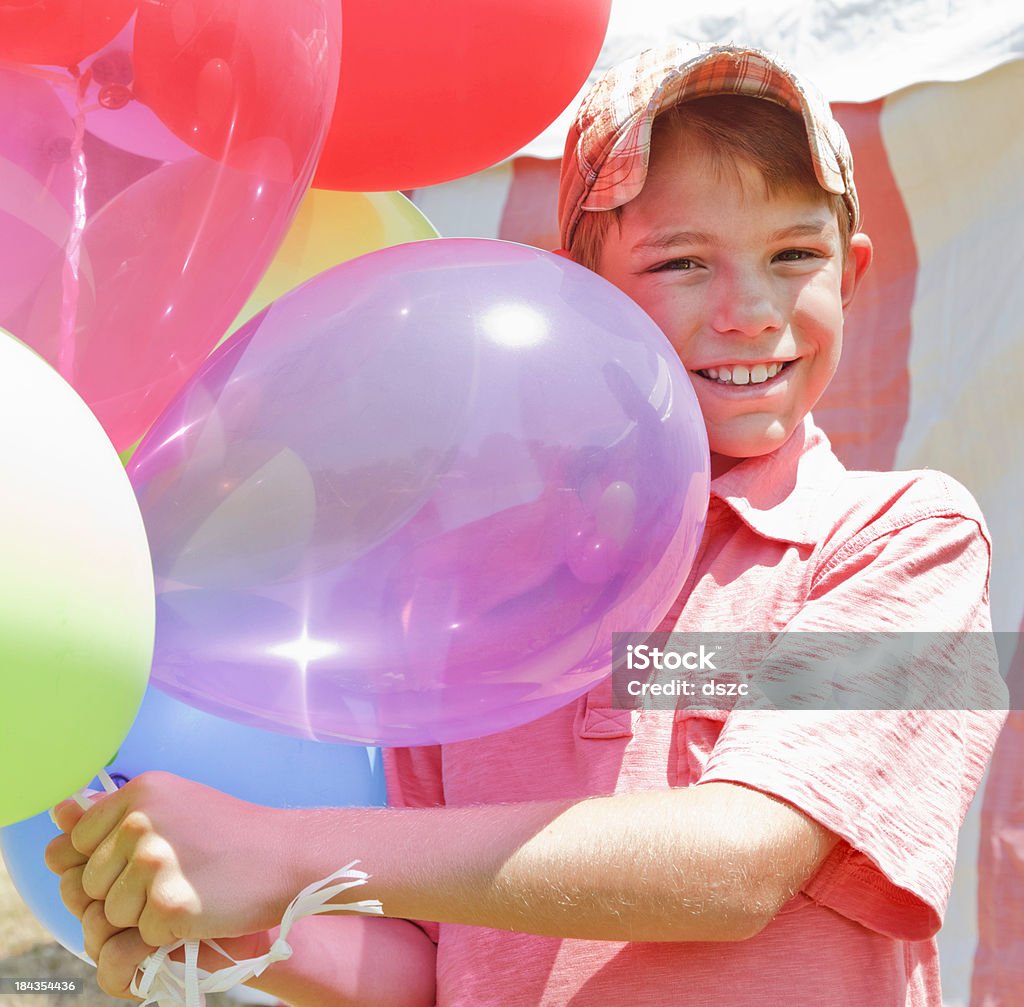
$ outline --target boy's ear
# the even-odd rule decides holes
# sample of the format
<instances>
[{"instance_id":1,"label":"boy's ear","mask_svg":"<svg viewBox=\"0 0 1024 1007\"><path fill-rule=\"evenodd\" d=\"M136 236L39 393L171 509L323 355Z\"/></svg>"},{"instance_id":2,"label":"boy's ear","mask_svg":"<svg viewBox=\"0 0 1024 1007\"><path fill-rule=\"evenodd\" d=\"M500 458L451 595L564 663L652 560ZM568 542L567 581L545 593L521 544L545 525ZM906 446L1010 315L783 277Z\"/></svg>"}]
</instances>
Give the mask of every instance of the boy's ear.
<instances>
[{"instance_id":1,"label":"boy's ear","mask_svg":"<svg viewBox=\"0 0 1024 1007\"><path fill-rule=\"evenodd\" d=\"M572 256L566 249L562 248L554 249L552 253L560 257L566 258L571 260Z\"/></svg>"},{"instance_id":2,"label":"boy's ear","mask_svg":"<svg viewBox=\"0 0 1024 1007\"><path fill-rule=\"evenodd\" d=\"M860 231L852 235L849 251L841 282L841 297L844 310L849 306L863 276L870 265L873 257L873 246L869 237Z\"/></svg>"}]
</instances>

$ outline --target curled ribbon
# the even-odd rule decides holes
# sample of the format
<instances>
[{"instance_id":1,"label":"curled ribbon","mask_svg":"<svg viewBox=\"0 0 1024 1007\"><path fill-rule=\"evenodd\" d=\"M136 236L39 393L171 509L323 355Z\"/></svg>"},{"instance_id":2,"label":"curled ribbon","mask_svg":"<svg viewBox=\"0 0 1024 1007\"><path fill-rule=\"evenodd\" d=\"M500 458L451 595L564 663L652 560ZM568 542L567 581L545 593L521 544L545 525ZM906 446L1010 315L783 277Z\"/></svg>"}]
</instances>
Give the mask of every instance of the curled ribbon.
<instances>
[{"instance_id":1,"label":"curled ribbon","mask_svg":"<svg viewBox=\"0 0 1024 1007\"><path fill-rule=\"evenodd\" d=\"M382 904L377 900L365 900L342 904L329 904L331 899L345 891L365 884L370 876L365 872L354 869L358 861L353 862L327 877L304 888L289 905L283 916L279 935L267 954L256 958L238 961L228 954L214 941L184 941L162 947L143 962L130 987L133 994L143 998L143 1005L156 1004L160 1007L204 1007L206 993L224 992L260 975L272 964L289 958L293 951L286 938L293 924L303 917L340 910L383 916ZM205 943L234 964L211 973L199 973L198 957L200 943ZM170 960L170 954L183 946L185 950L185 964Z\"/></svg>"}]
</instances>

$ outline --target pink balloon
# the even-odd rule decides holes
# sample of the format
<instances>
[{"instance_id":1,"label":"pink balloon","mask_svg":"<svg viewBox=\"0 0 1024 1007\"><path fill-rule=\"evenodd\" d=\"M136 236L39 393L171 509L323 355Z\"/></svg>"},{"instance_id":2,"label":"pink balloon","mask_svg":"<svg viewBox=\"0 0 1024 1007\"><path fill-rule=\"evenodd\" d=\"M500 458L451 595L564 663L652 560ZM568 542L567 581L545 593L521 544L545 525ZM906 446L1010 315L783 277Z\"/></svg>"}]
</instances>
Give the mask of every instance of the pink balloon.
<instances>
[{"instance_id":1,"label":"pink balloon","mask_svg":"<svg viewBox=\"0 0 1024 1007\"><path fill-rule=\"evenodd\" d=\"M100 50L85 53L73 67L20 65L0 71L0 324L46 357L87 401L120 451L134 444L230 326L272 258L307 187L329 122L337 83L340 17L335 0L233 0L219 5L216 32L203 34L204 46L216 48L217 67L251 66L254 52L274 51L275 81L288 83L288 95L272 105L264 100L267 81L238 77L226 112L247 124L244 137L226 129L216 150L198 153L138 99L134 48L135 19L96 36ZM197 57L187 20L173 18L148 34L168 64L161 86L174 90L177 56ZM201 7L176 0L169 8L201 16ZM80 38L92 37L83 21Z\"/></svg>"},{"instance_id":2,"label":"pink balloon","mask_svg":"<svg viewBox=\"0 0 1024 1007\"><path fill-rule=\"evenodd\" d=\"M0 132L0 318L0 328L40 284L54 262L63 262L63 247L69 234L74 190L74 175L69 155L74 137L74 123L45 81L15 70L0 69L0 108L4 124Z\"/></svg>"},{"instance_id":3,"label":"pink balloon","mask_svg":"<svg viewBox=\"0 0 1024 1007\"><path fill-rule=\"evenodd\" d=\"M159 598L153 680L179 699L227 718L307 738L400 745L455 741L511 727L568 703L610 673L611 632L652 630L675 598L696 552L708 499L709 459L704 425L688 377L664 334L634 302L591 272L558 256L506 242L440 239L387 248L336 267L275 302L214 353L155 424L129 466L151 544Z\"/></svg>"},{"instance_id":4,"label":"pink balloon","mask_svg":"<svg viewBox=\"0 0 1024 1007\"><path fill-rule=\"evenodd\" d=\"M228 328L271 257L290 214L293 186L274 182L261 175L239 172L195 154L191 159L161 166L131 185L103 207L86 226L82 243L79 292L73 333L74 355L65 361L74 383L119 449L132 444L208 354L212 344ZM60 359L62 268L53 270L19 336L52 361Z\"/></svg>"}]
</instances>

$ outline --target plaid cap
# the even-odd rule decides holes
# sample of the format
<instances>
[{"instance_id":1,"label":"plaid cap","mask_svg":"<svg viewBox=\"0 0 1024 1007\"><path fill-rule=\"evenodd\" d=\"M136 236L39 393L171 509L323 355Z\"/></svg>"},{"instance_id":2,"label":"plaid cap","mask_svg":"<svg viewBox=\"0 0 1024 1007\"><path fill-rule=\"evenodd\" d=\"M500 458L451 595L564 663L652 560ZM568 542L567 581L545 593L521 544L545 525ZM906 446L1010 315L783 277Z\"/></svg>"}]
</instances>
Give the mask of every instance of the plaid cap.
<instances>
[{"instance_id":1,"label":"plaid cap","mask_svg":"<svg viewBox=\"0 0 1024 1007\"><path fill-rule=\"evenodd\" d=\"M741 94L773 101L801 115L806 129L814 172L824 191L844 196L854 232L860 225L859 204L853 181L853 162L848 140L820 93L767 53L752 48L731 46L701 46L695 43L648 50L611 68L594 85L582 102L567 138L561 165L558 211L562 247L568 248L583 212L613 209L638 196L647 175L652 125L658 111L692 99L721 94Z\"/></svg>"}]
</instances>

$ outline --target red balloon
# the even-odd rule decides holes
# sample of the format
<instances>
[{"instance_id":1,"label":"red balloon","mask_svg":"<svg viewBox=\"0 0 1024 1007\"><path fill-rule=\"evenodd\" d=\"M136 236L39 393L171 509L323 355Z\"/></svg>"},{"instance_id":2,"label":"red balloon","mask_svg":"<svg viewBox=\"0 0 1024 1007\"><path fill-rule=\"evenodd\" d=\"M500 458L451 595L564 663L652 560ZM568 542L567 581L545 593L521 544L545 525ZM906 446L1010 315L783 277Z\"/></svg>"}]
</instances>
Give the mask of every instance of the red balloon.
<instances>
[{"instance_id":1,"label":"red balloon","mask_svg":"<svg viewBox=\"0 0 1024 1007\"><path fill-rule=\"evenodd\" d=\"M252 158L264 170L268 160L278 160L277 180L297 178L307 169L306 161L318 147L324 129L323 106L306 98L317 90L322 59L328 48L328 34L322 29L324 0L164 0L141 4L134 38L134 97L149 107L169 129L200 153L245 169Z\"/></svg>"},{"instance_id":2,"label":"red balloon","mask_svg":"<svg viewBox=\"0 0 1024 1007\"><path fill-rule=\"evenodd\" d=\"M0 60L67 67L75 65L86 56L98 50L116 36L136 8L138 0L0 0Z\"/></svg>"},{"instance_id":3,"label":"red balloon","mask_svg":"<svg viewBox=\"0 0 1024 1007\"><path fill-rule=\"evenodd\" d=\"M611 0L397 0L344 0L341 72L335 112L313 183L318 188L358 191L388 191L421 187L468 175L508 157L548 126L578 93L597 59L607 29Z\"/></svg>"}]
</instances>

